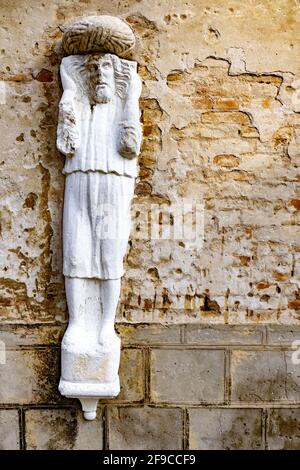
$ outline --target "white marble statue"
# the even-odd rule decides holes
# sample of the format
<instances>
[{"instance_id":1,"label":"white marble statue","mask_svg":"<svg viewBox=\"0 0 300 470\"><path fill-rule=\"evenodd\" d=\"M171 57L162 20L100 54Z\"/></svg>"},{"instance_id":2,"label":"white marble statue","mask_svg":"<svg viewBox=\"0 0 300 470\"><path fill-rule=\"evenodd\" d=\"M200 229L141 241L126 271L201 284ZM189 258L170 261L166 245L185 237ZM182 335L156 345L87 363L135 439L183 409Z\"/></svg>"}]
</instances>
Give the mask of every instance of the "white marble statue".
<instances>
[{"instance_id":1,"label":"white marble statue","mask_svg":"<svg viewBox=\"0 0 300 470\"><path fill-rule=\"evenodd\" d=\"M80 52L84 52L84 44L90 45L92 52L86 47L86 54L69 55L62 60L60 72L64 92L59 105L59 119L57 133L57 147L66 157L63 171L66 176L63 219L63 268L69 317L69 324L62 342L62 369L59 390L64 396L80 398L86 419L95 419L98 398L116 396L120 389L118 374L120 354L120 340L114 329L115 314L120 294L121 277L123 273L123 258L126 252L130 230L130 207L134 192L134 185L137 174L137 157L140 151L141 137L140 115L138 101L141 91L141 82L137 74L135 62L120 58L115 54L95 51L95 34L88 29L99 23L98 16L94 22L85 18L84 41L80 42ZM122 20L115 19L116 24Z\"/></svg>"}]
</instances>

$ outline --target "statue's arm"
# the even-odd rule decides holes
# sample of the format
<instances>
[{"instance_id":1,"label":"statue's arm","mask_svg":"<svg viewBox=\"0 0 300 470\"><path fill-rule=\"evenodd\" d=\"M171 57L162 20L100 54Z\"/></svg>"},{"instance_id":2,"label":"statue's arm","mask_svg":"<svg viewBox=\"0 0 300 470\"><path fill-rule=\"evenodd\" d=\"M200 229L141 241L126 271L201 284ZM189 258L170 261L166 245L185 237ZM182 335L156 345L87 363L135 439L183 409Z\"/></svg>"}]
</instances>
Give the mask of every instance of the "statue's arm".
<instances>
[{"instance_id":1,"label":"statue's arm","mask_svg":"<svg viewBox=\"0 0 300 470\"><path fill-rule=\"evenodd\" d=\"M140 148L141 144L142 136L140 124L139 122L130 122L126 121L121 124L120 135L120 153L123 157L128 159L132 159L138 156L140 152Z\"/></svg>"},{"instance_id":2,"label":"statue's arm","mask_svg":"<svg viewBox=\"0 0 300 470\"><path fill-rule=\"evenodd\" d=\"M72 75L72 58L68 57L63 59L60 69L60 74L64 92L59 104L59 109L57 133L57 147L59 151L68 157L72 157L79 146L79 138L80 140L79 132L78 119L76 113L76 106L75 101L76 91L76 84Z\"/></svg>"},{"instance_id":3,"label":"statue's arm","mask_svg":"<svg viewBox=\"0 0 300 470\"><path fill-rule=\"evenodd\" d=\"M59 151L68 157L72 157L79 146L79 136L78 125L75 108L74 99L71 94L65 91L60 102L59 107L59 111L57 133L57 147Z\"/></svg>"},{"instance_id":4,"label":"statue's arm","mask_svg":"<svg viewBox=\"0 0 300 470\"><path fill-rule=\"evenodd\" d=\"M136 73L131 85L132 89L129 91L129 95L124 110L123 120L121 124L120 133L120 154L125 158L132 159L138 156L140 152L142 137L142 133L140 121L139 98L141 91L141 81Z\"/></svg>"}]
</instances>

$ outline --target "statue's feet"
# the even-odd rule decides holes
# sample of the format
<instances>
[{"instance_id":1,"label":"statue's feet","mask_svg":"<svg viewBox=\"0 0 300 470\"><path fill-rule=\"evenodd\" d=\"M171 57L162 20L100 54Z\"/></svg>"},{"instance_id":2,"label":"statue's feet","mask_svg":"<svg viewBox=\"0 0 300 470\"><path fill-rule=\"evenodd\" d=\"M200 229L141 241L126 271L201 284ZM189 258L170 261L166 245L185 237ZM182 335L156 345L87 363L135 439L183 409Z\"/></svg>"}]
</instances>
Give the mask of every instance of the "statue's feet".
<instances>
[{"instance_id":1,"label":"statue's feet","mask_svg":"<svg viewBox=\"0 0 300 470\"><path fill-rule=\"evenodd\" d=\"M108 325L103 325L100 332L99 339L99 343L103 352L109 352L115 347L117 342L118 348L119 346L120 340L115 331L114 326Z\"/></svg>"}]
</instances>

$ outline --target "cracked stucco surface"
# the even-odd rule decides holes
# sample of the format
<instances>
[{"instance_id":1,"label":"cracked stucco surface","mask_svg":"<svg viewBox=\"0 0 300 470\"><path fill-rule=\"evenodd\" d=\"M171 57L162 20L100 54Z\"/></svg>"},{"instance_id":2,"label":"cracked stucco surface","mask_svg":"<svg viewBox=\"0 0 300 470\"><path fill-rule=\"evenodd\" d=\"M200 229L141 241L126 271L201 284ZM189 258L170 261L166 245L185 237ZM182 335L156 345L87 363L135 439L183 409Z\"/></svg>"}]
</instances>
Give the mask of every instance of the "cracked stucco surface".
<instances>
[{"instance_id":1,"label":"cracked stucco surface","mask_svg":"<svg viewBox=\"0 0 300 470\"><path fill-rule=\"evenodd\" d=\"M117 15L127 19L139 39L135 56L143 82L141 105L144 136L135 203L159 204L162 210L169 204L191 199L205 204L203 249L189 249L176 241L145 241L132 240L127 258L118 319L136 322L210 322L225 323L260 322L300 323L299 263L299 218L300 198L297 192L300 139L300 104L299 3L293 0L205 1L109 1L100 0L64 1L17 0L13 3L1 0L0 52L1 56L0 80L1 186L1 317L8 322L41 322L64 321L66 317L63 282L61 274L61 219L64 181L61 174L63 159L55 147L58 102L61 94L58 72L60 60L59 44L64 23L77 16L92 13Z\"/></svg>"}]
</instances>

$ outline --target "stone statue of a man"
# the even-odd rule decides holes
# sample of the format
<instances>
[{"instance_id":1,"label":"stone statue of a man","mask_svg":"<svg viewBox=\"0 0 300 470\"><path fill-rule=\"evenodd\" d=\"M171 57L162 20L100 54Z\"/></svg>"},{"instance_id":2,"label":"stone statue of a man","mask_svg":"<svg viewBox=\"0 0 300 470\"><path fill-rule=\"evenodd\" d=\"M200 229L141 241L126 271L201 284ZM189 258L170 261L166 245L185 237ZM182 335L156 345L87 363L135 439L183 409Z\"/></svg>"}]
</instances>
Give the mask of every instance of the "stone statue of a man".
<instances>
[{"instance_id":1,"label":"stone statue of a man","mask_svg":"<svg viewBox=\"0 0 300 470\"><path fill-rule=\"evenodd\" d=\"M61 78L64 91L59 107L59 120L57 134L57 147L66 157L64 172L66 176L63 219L63 267L69 316L69 325L63 339L62 350L62 375L59 387L62 395L80 397L87 419L93 419L96 413L85 403L87 397L116 396L119 391L118 371L120 350L120 341L114 330L114 320L120 293L120 284L123 271L123 260L127 247L130 228L130 207L134 192L134 184L137 173L137 157L140 150L141 138L140 115L138 101L141 91L141 82L137 74L135 62L122 59L112 53L92 53L65 57L61 65Z\"/></svg>"}]
</instances>

